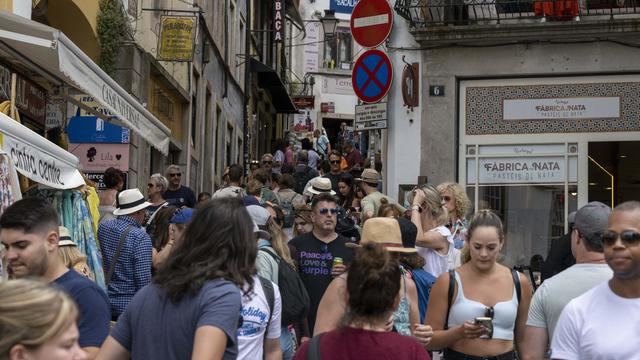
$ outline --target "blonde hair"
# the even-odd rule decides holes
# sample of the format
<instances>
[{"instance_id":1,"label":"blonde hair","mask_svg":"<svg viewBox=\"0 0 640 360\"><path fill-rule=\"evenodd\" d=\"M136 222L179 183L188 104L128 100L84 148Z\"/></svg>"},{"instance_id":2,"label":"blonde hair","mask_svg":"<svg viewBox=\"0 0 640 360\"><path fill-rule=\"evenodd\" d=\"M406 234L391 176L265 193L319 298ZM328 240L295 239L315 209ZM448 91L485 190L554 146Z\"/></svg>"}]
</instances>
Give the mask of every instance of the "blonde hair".
<instances>
[{"instance_id":1,"label":"blonde hair","mask_svg":"<svg viewBox=\"0 0 640 360\"><path fill-rule=\"evenodd\" d=\"M11 280L0 283L0 359L8 359L9 352L13 346L20 344L30 348L36 348L68 329L78 319L78 310L72 299L61 291L38 281L28 280Z\"/></svg>"},{"instance_id":2,"label":"blonde hair","mask_svg":"<svg viewBox=\"0 0 640 360\"><path fill-rule=\"evenodd\" d=\"M311 216L311 214L312 210L310 206L306 204L301 204L303 205L294 205L295 218L300 218L304 220L304 221L308 223L312 223ZM297 236L301 234L297 231L297 226L293 226L293 232L294 236Z\"/></svg>"},{"instance_id":3,"label":"blonde hair","mask_svg":"<svg viewBox=\"0 0 640 360\"><path fill-rule=\"evenodd\" d=\"M449 220L449 215L446 209L442 206L440 194L436 187L432 185L424 185L419 188L425 193L425 201L423 207L424 207L423 211L428 211L431 216L436 220L436 226L440 226L446 224Z\"/></svg>"},{"instance_id":4,"label":"blonde hair","mask_svg":"<svg viewBox=\"0 0 640 360\"><path fill-rule=\"evenodd\" d=\"M389 203L389 201L385 198L383 198L379 200L381 205L380 205L377 216L380 217L388 217L389 213L393 217L398 217L401 215L399 209L393 204Z\"/></svg>"},{"instance_id":5,"label":"blonde hair","mask_svg":"<svg viewBox=\"0 0 640 360\"><path fill-rule=\"evenodd\" d=\"M471 206L471 202L468 197L464 188L460 184L451 182L446 182L438 185L437 189L440 195L446 191L451 192L455 203L456 217L459 218L464 218L470 210Z\"/></svg>"},{"instance_id":6,"label":"blonde hair","mask_svg":"<svg viewBox=\"0 0 640 360\"><path fill-rule=\"evenodd\" d=\"M271 241L270 239L271 246L280 257L286 262L290 265L295 268L295 265L290 253L287 243L287 237L286 235L277 223L273 217L270 217L267 223L268 232L269 232L271 236Z\"/></svg>"},{"instance_id":7,"label":"blonde hair","mask_svg":"<svg viewBox=\"0 0 640 360\"><path fill-rule=\"evenodd\" d=\"M73 268L76 264L87 261L87 256L78 250L76 246L68 245L58 246L58 254L60 258L67 268Z\"/></svg>"}]
</instances>

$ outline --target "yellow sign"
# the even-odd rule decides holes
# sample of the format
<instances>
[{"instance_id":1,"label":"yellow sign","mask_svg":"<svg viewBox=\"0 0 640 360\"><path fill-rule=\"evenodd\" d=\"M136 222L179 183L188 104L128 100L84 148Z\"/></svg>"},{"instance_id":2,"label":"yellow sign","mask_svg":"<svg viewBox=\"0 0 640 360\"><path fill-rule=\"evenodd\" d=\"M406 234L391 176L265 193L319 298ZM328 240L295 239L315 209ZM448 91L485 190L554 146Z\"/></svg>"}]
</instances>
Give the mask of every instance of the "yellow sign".
<instances>
[{"instance_id":1,"label":"yellow sign","mask_svg":"<svg viewBox=\"0 0 640 360\"><path fill-rule=\"evenodd\" d=\"M160 35L158 41L158 46L157 59L161 61L192 61L193 53L195 44L196 22L196 17L162 16L160 23Z\"/></svg>"}]
</instances>

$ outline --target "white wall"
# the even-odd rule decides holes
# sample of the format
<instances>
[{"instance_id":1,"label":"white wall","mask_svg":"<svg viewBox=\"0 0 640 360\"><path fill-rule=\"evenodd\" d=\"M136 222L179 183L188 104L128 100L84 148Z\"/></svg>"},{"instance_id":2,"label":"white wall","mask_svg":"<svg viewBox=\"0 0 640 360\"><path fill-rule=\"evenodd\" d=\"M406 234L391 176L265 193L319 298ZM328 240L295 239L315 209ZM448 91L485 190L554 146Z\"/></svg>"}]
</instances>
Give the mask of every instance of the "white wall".
<instances>
[{"instance_id":1,"label":"white wall","mask_svg":"<svg viewBox=\"0 0 640 360\"><path fill-rule=\"evenodd\" d=\"M407 22L395 13L393 28L387 44L389 54L394 70L394 77L388 98L389 127L388 132L388 149L385 161L386 169L386 177L385 190L388 195L396 198L398 193L398 185L403 184L415 184L419 175L421 155L420 150L420 130L422 107L426 98L420 81L420 107L413 108L410 112L407 107L403 106L402 92L401 88L402 74L405 64L402 60L403 55L408 63L416 62L421 63L421 52L416 50L399 50L395 48L415 48L420 47L409 32ZM420 63L419 74L425 73Z\"/></svg>"}]
</instances>

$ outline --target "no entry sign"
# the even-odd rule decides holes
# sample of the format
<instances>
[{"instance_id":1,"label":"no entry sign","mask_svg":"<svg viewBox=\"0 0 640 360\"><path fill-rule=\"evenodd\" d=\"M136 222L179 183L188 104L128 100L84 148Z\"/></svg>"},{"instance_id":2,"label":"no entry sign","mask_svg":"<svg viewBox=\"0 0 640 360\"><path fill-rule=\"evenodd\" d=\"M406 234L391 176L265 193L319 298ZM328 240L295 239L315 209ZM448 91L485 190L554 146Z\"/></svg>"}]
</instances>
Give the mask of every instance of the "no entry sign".
<instances>
[{"instance_id":1,"label":"no entry sign","mask_svg":"<svg viewBox=\"0 0 640 360\"><path fill-rule=\"evenodd\" d=\"M368 48L376 47L385 41L390 34L393 23L393 12L387 0L360 0L354 9L351 16L350 25L352 35L355 41L362 46Z\"/></svg>"},{"instance_id":2,"label":"no entry sign","mask_svg":"<svg viewBox=\"0 0 640 360\"><path fill-rule=\"evenodd\" d=\"M370 103L374 103L379 101L386 95L390 88L393 76L393 71L391 63L387 55L381 51L373 49L365 52L359 57L354 66L352 73L352 83L355 93L363 102Z\"/></svg>"}]
</instances>

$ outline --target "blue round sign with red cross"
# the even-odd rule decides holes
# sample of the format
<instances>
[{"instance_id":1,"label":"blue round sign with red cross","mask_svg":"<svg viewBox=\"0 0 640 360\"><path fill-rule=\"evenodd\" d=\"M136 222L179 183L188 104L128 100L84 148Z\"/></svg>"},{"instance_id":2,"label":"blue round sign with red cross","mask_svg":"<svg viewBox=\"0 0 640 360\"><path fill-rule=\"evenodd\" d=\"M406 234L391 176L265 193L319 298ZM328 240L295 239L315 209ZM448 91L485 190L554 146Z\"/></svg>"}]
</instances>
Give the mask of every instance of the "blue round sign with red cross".
<instances>
[{"instance_id":1,"label":"blue round sign with red cross","mask_svg":"<svg viewBox=\"0 0 640 360\"><path fill-rule=\"evenodd\" d=\"M355 92L359 99L366 103L374 103L380 101L388 92L391 86L393 75L393 69L390 60L386 54L380 50L372 49L365 52L358 58L352 71L352 85Z\"/></svg>"}]
</instances>

